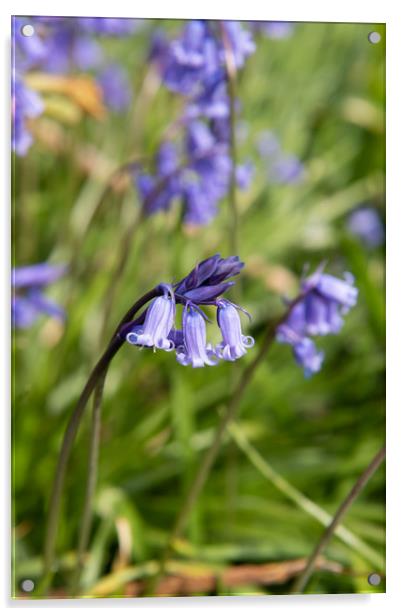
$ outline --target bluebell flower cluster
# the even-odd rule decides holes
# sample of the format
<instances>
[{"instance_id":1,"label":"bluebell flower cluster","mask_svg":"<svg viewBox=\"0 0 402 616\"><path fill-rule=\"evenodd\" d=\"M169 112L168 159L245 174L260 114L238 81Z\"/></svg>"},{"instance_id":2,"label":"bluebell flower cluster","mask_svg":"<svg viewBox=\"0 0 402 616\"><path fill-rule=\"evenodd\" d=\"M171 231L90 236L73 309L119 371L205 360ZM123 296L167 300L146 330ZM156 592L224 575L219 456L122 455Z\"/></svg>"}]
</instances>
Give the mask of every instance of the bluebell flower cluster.
<instances>
[{"instance_id":1,"label":"bluebell flower cluster","mask_svg":"<svg viewBox=\"0 0 402 616\"><path fill-rule=\"evenodd\" d=\"M236 69L242 68L248 56L254 52L255 46L250 33L241 23L228 21L221 24L194 20L186 24L179 38L169 42L159 33L154 37L150 58L159 71L163 83L172 91L185 96L185 107L181 121L184 133L181 144L162 144L158 154L154 174L136 170L135 181L146 213L151 214L170 207L174 199L179 199L184 208L183 219L187 225L205 225L215 217L219 202L227 195L232 171L232 162L229 154L230 136L229 124L230 104L227 88L226 53L225 45L229 46ZM253 171L251 163L247 162L237 168L235 172L239 187L245 189L249 186ZM170 159L168 175L162 170L159 161L168 152Z\"/></svg>"},{"instance_id":2,"label":"bluebell flower cluster","mask_svg":"<svg viewBox=\"0 0 402 616\"><path fill-rule=\"evenodd\" d=\"M362 240L363 243L369 248L375 248L382 245L384 243L385 235L383 223L376 209L369 206L362 206L353 211L348 218L347 225L350 232Z\"/></svg>"},{"instance_id":3,"label":"bluebell flower cluster","mask_svg":"<svg viewBox=\"0 0 402 616\"><path fill-rule=\"evenodd\" d=\"M297 156L284 152L278 139L271 131L264 131L260 136L258 142L258 147L260 155L267 161L268 165L267 171L269 180L273 183L278 184L297 184L304 180L305 173L305 169L303 164Z\"/></svg>"},{"instance_id":4,"label":"bluebell flower cluster","mask_svg":"<svg viewBox=\"0 0 402 616\"><path fill-rule=\"evenodd\" d=\"M66 273L66 266L56 265L52 265L45 263L40 263L34 265L19 267L12 270L12 285L13 289L12 306L12 322L14 327L19 328L28 328L37 320L40 315L44 314L60 320L64 320L65 316L64 310L45 295L44 291L47 286L56 281Z\"/></svg>"},{"instance_id":5,"label":"bluebell flower cluster","mask_svg":"<svg viewBox=\"0 0 402 616\"><path fill-rule=\"evenodd\" d=\"M239 274L244 265L237 257L222 258L218 254L199 263L184 279L173 285L163 284L159 286L161 294L151 302L140 323L135 322L132 327L124 326L125 336L128 343L138 346L176 352L176 358L179 363L185 366L199 367L216 365L220 359L234 361L243 356L254 343L252 337L243 335L238 312L244 310L223 297L224 293L235 283L230 279ZM207 342L207 332L206 323L208 319L201 306L215 306L217 310L217 322L222 335L222 341L215 346ZM175 320L178 305L182 306L181 328L176 329Z\"/></svg>"},{"instance_id":6,"label":"bluebell flower cluster","mask_svg":"<svg viewBox=\"0 0 402 616\"><path fill-rule=\"evenodd\" d=\"M321 266L316 272L302 282L300 300L295 303L286 320L277 327L277 340L292 346L295 359L304 369L305 376L310 376L320 370L324 359L324 353L316 348L311 336L324 336L338 333L343 325L343 317L357 303L358 290L353 285L353 276L349 273L345 273L343 280L324 273Z\"/></svg>"}]
</instances>

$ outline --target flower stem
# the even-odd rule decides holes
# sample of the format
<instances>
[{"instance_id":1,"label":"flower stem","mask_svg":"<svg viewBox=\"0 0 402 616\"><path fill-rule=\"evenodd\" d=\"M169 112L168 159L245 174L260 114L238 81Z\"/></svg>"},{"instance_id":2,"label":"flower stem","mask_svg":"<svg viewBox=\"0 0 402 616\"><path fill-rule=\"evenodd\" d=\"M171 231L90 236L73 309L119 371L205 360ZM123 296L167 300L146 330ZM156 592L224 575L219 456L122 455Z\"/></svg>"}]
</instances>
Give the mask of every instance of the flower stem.
<instances>
[{"instance_id":1,"label":"flower stem","mask_svg":"<svg viewBox=\"0 0 402 616\"><path fill-rule=\"evenodd\" d=\"M89 539L92 517L92 507L97 478L99 450L101 423L101 411L104 386L106 375L106 371L100 377L95 389L93 396L93 404L91 430L91 436L88 465L88 470L86 488L84 506L81 521L76 566L73 578L72 592L72 596L76 595L79 589L81 575L84 564L84 559Z\"/></svg>"},{"instance_id":2,"label":"flower stem","mask_svg":"<svg viewBox=\"0 0 402 616\"><path fill-rule=\"evenodd\" d=\"M332 516L313 501L307 497L291 484L275 470L249 441L240 427L236 422L232 422L228 428L228 432L239 448L243 451L255 468L283 494L309 515L320 522L323 526L327 526L332 520ZM382 559L379 554L357 536L344 526L340 525L335 529L334 534L346 544L360 554L375 567L382 567Z\"/></svg>"},{"instance_id":3,"label":"flower stem","mask_svg":"<svg viewBox=\"0 0 402 616\"><path fill-rule=\"evenodd\" d=\"M59 456L51 494L45 540L43 576L41 583L38 587L38 594L45 594L51 582L53 574L55 544L59 518L61 501L66 469L76 435L88 401L91 395L101 378L105 377L110 363L125 341L124 337L119 337L119 332L123 325L132 320L133 316L149 301L160 294L160 290L156 287L141 297L126 313L118 325L106 350L92 371L66 427Z\"/></svg>"},{"instance_id":4,"label":"flower stem","mask_svg":"<svg viewBox=\"0 0 402 616\"><path fill-rule=\"evenodd\" d=\"M260 365L274 340L277 327L286 320L292 309L303 299L304 295L300 295L289 305L287 310L281 318L268 325L258 352L252 361L244 370L227 404L226 411L222 416L217 428L211 445L205 455L183 504L177 515L175 522L167 540L165 548L160 559L158 572L152 579L147 590L147 594L154 595L159 582L165 572L166 564L170 557L175 541L183 532L190 513L198 498L205 484L219 451L225 431L234 418L239 408L244 394L256 371Z\"/></svg>"},{"instance_id":5,"label":"flower stem","mask_svg":"<svg viewBox=\"0 0 402 616\"><path fill-rule=\"evenodd\" d=\"M314 569L317 559L326 547L336 530L342 519L350 507L362 491L374 473L385 459L385 446L380 450L357 480L351 490L338 509L329 525L324 532L309 558L304 569L293 585L291 592L295 594L302 593L306 586Z\"/></svg>"},{"instance_id":6,"label":"flower stem","mask_svg":"<svg viewBox=\"0 0 402 616\"><path fill-rule=\"evenodd\" d=\"M239 218L237 199L236 180L237 158L235 106L236 106L236 100L237 72L232 47L223 24L221 22L221 33L224 51L226 75L229 97L229 124L230 146L231 170L229 184L230 225L229 226L229 246L232 254L238 254L238 240Z\"/></svg>"}]
</instances>

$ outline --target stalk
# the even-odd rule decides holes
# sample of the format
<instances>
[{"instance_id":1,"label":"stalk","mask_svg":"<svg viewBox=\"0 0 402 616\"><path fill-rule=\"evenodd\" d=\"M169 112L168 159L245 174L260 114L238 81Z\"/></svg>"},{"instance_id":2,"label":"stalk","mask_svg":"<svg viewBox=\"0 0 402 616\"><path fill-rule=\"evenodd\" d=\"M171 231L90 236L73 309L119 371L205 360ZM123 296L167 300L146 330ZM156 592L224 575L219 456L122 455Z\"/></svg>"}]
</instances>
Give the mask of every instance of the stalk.
<instances>
[{"instance_id":1,"label":"stalk","mask_svg":"<svg viewBox=\"0 0 402 616\"><path fill-rule=\"evenodd\" d=\"M64 483L66 470L74 441L88 401L91 395L101 378L106 378L107 371L110 363L125 341L124 337L119 336L120 329L127 323L132 320L134 315L149 301L159 295L160 291L156 287L140 298L128 311L119 323L107 348L93 369L75 407L66 427L59 456L51 494L45 540L43 576L42 581L38 588L38 594L45 594L52 580L54 568L54 552L60 512L61 499Z\"/></svg>"},{"instance_id":2,"label":"stalk","mask_svg":"<svg viewBox=\"0 0 402 616\"><path fill-rule=\"evenodd\" d=\"M339 507L330 524L324 532L309 558L305 567L301 574L296 580L290 592L294 594L303 592L313 572L317 560L320 555L327 546L341 521L350 507L362 491L370 479L384 460L385 458L385 446L380 450L357 480L349 493Z\"/></svg>"}]
</instances>

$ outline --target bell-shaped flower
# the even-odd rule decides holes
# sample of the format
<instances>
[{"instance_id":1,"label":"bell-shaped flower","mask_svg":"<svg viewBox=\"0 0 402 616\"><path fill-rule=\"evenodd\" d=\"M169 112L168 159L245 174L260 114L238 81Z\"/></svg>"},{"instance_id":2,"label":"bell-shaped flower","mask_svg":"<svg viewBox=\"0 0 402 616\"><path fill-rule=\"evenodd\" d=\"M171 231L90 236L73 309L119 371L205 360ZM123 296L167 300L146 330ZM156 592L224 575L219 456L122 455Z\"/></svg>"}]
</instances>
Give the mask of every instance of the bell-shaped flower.
<instances>
[{"instance_id":1,"label":"bell-shaped flower","mask_svg":"<svg viewBox=\"0 0 402 616\"><path fill-rule=\"evenodd\" d=\"M213 358L214 353L211 345L206 343L206 327L204 318L198 309L191 305L187 305L183 310L183 327L184 345L177 347L177 361L183 365L191 365L195 368L207 365L211 366L216 364Z\"/></svg>"},{"instance_id":2,"label":"bell-shaped flower","mask_svg":"<svg viewBox=\"0 0 402 616\"><path fill-rule=\"evenodd\" d=\"M127 334L126 339L130 344L141 346L152 347L168 351L173 350L174 344L169 335L173 327L175 314L175 302L172 290L168 285L161 285L164 290L164 294L152 301L147 311L143 325L136 326Z\"/></svg>"},{"instance_id":3,"label":"bell-shaped flower","mask_svg":"<svg viewBox=\"0 0 402 616\"><path fill-rule=\"evenodd\" d=\"M254 339L249 336L244 336L241 330L241 324L239 315L235 306L226 300L220 300L218 304L217 318L223 339L221 343L217 345L216 350L217 356L228 361L234 361L244 355L250 347L254 346Z\"/></svg>"}]
</instances>

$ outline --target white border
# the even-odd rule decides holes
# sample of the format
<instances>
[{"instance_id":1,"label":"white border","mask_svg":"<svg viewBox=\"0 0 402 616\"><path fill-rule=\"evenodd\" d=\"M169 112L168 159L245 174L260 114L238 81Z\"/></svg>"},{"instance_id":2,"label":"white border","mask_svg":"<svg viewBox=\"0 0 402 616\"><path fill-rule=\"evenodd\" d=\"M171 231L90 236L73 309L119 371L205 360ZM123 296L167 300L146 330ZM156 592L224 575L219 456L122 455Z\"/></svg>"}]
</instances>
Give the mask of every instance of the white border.
<instances>
[{"instance_id":1,"label":"white border","mask_svg":"<svg viewBox=\"0 0 402 616\"><path fill-rule=\"evenodd\" d=\"M76 15L134 17L265 19L294 21L387 22L387 293L387 320L389 336L387 352L388 366L387 447L387 595L304 596L300 597L284 596L255 598L157 599L135 600L89 600L34 602L12 602L7 598L9 594L9 553L2 552L0 576L0 593L5 609L23 610L49 608L53 610L74 609L75 614L101 609L132 608L138 613L147 613L158 610L169 614L181 609L198 613L206 610L241 614L246 609L259 614L272 609L283 614L313 614L346 612L366 616L377 615L379 610L389 610L399 604L400 578L400 560L402 552L400 478L402 425L398 379L401 368L402 332L400 313L402 303L401 246L401 162L399 154L402 141L401 118L401 39L402 16L401 3L391 0L355 2L348 0L337 0L332 3L309 0L283 0L277 3L260 0L232 0L227 6L214 0L203 0L196 3L183 0L129 2L118 0L102 5L92 0L84 2L76 0L54 2L43 0L32 2L3 0L1 12L2 48L4 56L1 66L3 87L1 124L1 135L7 136L2 151L5 164L1 165L3 193L0 255L3 264L0 269L1 295L0 343L2 350L0 369L0 380L3 448L0 456L5 486L1 516L4 545L9 545L9 461L10 449L9 426L9 307L9 210L10 206L9 123L9 46L11 14Z\"/></svg>"}]
</instances>

